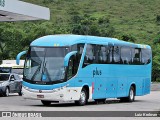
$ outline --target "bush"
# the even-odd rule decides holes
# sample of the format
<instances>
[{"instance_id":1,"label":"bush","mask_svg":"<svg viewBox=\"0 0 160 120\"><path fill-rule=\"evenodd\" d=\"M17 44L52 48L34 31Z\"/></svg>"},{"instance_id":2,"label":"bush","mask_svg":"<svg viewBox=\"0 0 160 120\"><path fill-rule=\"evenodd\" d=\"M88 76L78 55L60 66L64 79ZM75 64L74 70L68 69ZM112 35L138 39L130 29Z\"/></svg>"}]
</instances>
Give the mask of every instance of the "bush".
<instances>
[{"instance_id":1,"label":"bush","mask_svg":"<svg viewBox=\"0 0 160 120\"><path fill-rule=\"evenodd\" d=\"M160 22L160 15L157 15L156 20L158 22Z\"/></svg>"},{"instance_id":2,"label":"bush","mask_svg":"<svg viewBox=\"0 0 160 120\"><path fill-rule=\"evenodd\" d=\"M136 38L132 35L128 34L124 34L120 36L120 40L121 39L125 41L128 41L135 42Z\"/></svg>"},{"instance_id":3,"label":"bush","mask_svg":"<svg viewBox=\"0 0 160 120\"><path fill-rule=\"evenodd\" d=\"M153 43L155 44L160 43L160 34L154 39Z\"/></svg>"}]
</instances>

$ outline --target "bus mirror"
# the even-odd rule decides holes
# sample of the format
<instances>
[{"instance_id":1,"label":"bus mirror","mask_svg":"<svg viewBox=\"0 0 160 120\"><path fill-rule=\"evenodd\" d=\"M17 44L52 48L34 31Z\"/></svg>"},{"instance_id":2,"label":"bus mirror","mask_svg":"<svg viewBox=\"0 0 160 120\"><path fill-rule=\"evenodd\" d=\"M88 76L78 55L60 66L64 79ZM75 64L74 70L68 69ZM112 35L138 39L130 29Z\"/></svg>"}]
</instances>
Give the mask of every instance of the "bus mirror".
<instances>
[{"instance_id":1,"label":"bus mirror","mask_svg":"<svg viewBox=\"0 0 160 120\"><path fill-rule=\"evenodd\" d=\"M64 58L64 66L67 67L69 62L69 60L71 56L76 54L78 52L76 51L71 51L73 52L69 52Z\"/></svg>"},{"instance_id":2,"label":"bus mirror","mask_svg":"<svg viewBox=\"0 0 160 120\"><path fill-rule=\"evenodd\" d=\"M16 64L19 65L21 56L25 54L26 54L27 51L23 51L19 53L16 57Z\"/></svg>"}]
</instances>

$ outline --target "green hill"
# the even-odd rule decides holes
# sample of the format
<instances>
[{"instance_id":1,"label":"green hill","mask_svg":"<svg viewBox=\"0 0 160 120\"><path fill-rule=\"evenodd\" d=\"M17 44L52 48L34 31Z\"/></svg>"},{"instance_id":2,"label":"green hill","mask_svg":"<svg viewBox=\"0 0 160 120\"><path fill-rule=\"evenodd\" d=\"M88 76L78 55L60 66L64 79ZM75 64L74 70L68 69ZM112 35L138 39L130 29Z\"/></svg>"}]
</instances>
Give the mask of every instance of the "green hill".
<instances>
[{"instance_id":1,"label":"green hill","mask_svg":"<svg viewBox=\"0 0 160 120\"><path fill-rule=\"evenodd\" d=\"M136 42L141 43L150 43L157 35L160 31L160 27L159 22L156 18L160 16L160 0L37 0L39 1L31 0L24 0L24 1L44 6L49 7L51 11L51 22L55 23L55 22L60 20L60 22L62 22L57 24L67 25L69 24L71 17L71 16L75 14L73 12L77 13L81 15L87 14L97 19L103 17L105 17L109 19L110 23L114 28L116 33L113 37L120 37L123 35L133 36L136 40Z\"/></svg>"}]
</instances>

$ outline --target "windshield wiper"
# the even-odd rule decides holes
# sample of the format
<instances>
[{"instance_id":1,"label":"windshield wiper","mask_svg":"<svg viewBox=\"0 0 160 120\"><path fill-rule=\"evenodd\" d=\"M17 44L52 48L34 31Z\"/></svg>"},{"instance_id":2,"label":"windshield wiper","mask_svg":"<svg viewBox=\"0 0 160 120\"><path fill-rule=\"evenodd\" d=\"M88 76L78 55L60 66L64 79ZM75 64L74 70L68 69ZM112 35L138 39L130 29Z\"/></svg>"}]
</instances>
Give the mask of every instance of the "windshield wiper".
<instances>
[{"instance_id":1,"label":"windshield wiper","mask_svg":"<svg viewBox=\"0 0 160 120\"><path fill-rule=\"evenodd\" d=\"M33 75L31 79L33 81L38 71L40 71L42 60L40 64Z\"/></svg>"}]
</instances>

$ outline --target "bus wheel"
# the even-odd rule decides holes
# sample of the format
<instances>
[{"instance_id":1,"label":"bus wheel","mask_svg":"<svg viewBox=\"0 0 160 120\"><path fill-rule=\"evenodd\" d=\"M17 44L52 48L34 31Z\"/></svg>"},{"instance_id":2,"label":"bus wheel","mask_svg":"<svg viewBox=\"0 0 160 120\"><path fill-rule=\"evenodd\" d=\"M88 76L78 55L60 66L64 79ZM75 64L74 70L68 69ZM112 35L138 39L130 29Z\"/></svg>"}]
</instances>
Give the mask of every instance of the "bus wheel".
<instances>
[{"instance_id":1,"label":"bus wheel","mask_svg":"<svg viewBox=\"0 0 160 120\"><path fill-rule=\"evenodd\" d=\"M135 99L135 91L133 86L131 86L129 92L128 100L127 101L129 102L133 102Z\"/></svg>"},{"instance_id":2,"label":"bus wheel","mask_svg":"<svg viewBox=\"0 0 160 120\"><path fill-rule=\"evenodd\" d=\"M81 91L80 95L80 99L77 101L75 101L76 104L80 106L82 106L86 104L87 102L87 91L83 88Z\"/></svg>"},{"instance_id":3,"label":"bus wheel","mask_svg":"<svg viewBox=\"0 0 160 120\"><path fill-rule=\"evenodd\" d=\"M135 90L133 86L131 86L129 92L128 97L124 97L120 98L120 102L133 102L135 99Z\"/></svg>"},{"instance_id":4,"label":"bus wheel","mask_svg":"<svg viewBox=\"0 0 160 120\"><path fill-rule=\"evenodd\" d=\"M49 106L51 103L51 101L47 101L41 100L42 104L46 106Z\"/></svg>"}]
</instances>

